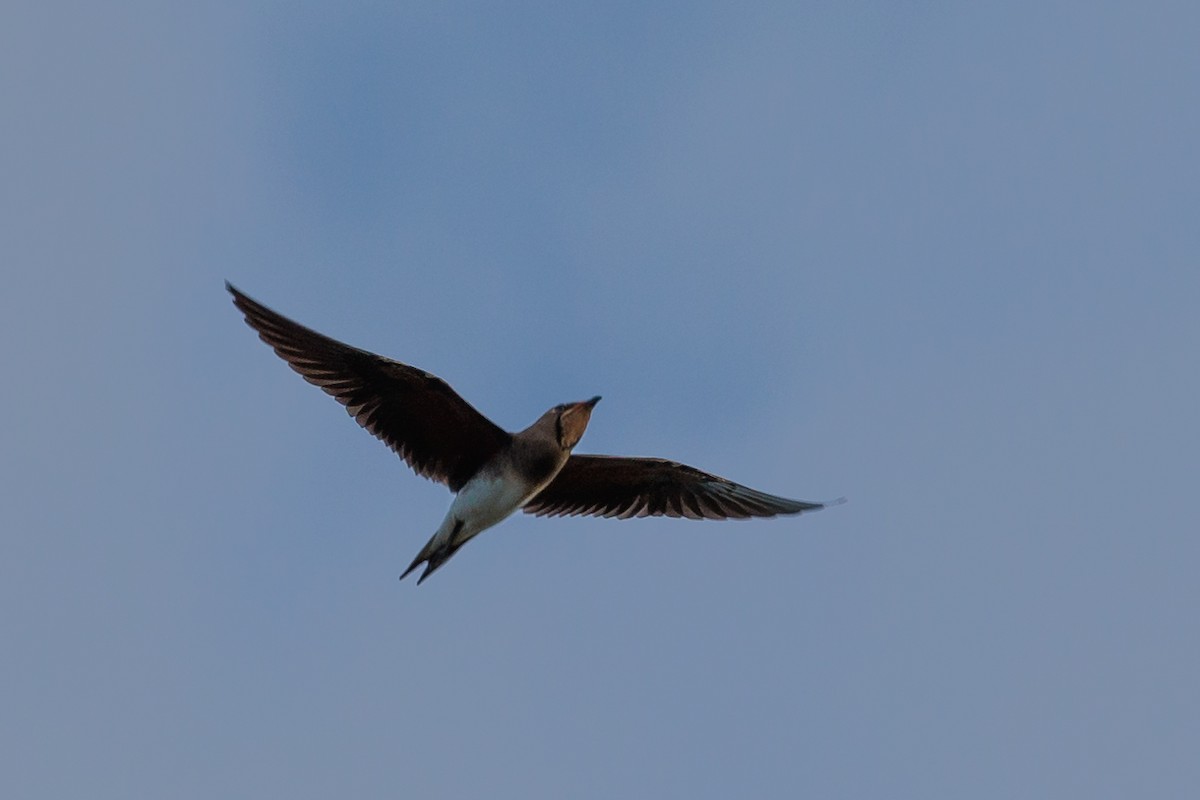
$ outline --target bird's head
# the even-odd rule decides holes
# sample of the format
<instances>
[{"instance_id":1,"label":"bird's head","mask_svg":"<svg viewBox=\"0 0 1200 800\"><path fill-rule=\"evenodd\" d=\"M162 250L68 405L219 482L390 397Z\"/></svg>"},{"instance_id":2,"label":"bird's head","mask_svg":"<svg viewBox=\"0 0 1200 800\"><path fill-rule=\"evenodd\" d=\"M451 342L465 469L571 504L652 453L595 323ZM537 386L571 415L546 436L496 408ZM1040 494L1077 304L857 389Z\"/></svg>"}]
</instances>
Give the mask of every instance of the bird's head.
<instances>
[{"instance_id":1,"label":"bird's head","mask_svg":"<svg viewBox=\"0 0 1200 800\"><path fill-rule=\"evenodd\" d=\"M592 410L601 398L597 396L588 400L579 402L562 404L551 410L555 421L555 432L557 441L560 447L565 450L570 450L577 444L582 437L589 422Z\"/></svg>"}]
</instances>

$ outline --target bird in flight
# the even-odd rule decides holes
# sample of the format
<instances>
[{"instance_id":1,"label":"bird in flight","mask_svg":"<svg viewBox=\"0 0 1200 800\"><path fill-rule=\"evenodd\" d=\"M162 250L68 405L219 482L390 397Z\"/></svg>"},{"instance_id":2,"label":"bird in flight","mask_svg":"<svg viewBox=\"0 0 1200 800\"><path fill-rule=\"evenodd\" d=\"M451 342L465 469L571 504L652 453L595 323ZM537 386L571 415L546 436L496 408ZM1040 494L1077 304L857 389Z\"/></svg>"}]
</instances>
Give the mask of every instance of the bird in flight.
<instances>
[{"instance_id":1,"label":"bird in flight","mask_svg":"<svg viewBox=\"0 0 1200 800\"><path fill-rule=\"evenodd\" d=\"M457 395L445 381L426 371L344 344L301 325L254 301L226 281L226 287L250 328L301 376L338 400L358 423L399 455L417 474L445 484L456 495L443 522L402 575L401 580L424 563L418 585L456 553L468 541L519 510L539 516L587 515L621 518L659 516L711 519L764 517L818 510L827 504L793 500L761 492L677 462L658 458L574 454L573 449L582 437L600 397L553 406L525 430L509 434Z\"/></svg>"}]
</instances>

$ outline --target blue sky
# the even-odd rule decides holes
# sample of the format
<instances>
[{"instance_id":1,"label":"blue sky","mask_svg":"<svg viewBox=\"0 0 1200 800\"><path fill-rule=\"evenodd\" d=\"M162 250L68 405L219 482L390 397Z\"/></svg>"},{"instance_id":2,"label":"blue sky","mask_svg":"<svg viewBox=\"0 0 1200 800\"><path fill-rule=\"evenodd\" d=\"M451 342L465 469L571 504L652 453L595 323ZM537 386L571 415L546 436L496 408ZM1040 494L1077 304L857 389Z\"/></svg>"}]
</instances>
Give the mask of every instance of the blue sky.
<instances>
[{"instance_id":1,"label":"blue sky","mask_svg":"<svg viewBox=\"0 0 1200 800\"><path fill-rule=\"evenodd\" d=\"M1200 778L1200 662L1197 513L1200 202L1198 13L1190 3L1007 3L692 4L212 3L190 7L124 2L17 4L0 23L5 280L0 305L7 387L0 443L0 631L4 644L0 768L12 797L1065 797L1191 796ZM784 496L851 501L813 516L749 523L514 518L478 539L422 587L395 579L442 519L450 495L421 479L261 346L227 301L222 280L330 335L437 372L498 424L519 429L560 401L603 394L581 451L670 456Z\"/></svg>"}]
</instances>

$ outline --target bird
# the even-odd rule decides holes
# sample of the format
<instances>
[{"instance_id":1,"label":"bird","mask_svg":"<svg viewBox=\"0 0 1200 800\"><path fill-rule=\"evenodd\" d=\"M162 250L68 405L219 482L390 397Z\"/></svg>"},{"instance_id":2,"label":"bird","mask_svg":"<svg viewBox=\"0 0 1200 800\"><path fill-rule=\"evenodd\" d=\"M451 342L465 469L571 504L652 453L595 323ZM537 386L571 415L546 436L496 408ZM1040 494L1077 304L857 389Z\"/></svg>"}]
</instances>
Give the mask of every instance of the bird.
<instances>
[{"instance_id":1,"label":"bird","mask_svg":"<svg viewBox=\"0 0 1200 800\"><path fill-rule=\"evenodd\" d=\"M401 581L423 564L418 585L448 561L465 543L518 511L548 517L583 515L622 518L658 516L713 520L799 514L824 508L831 503L806 502L768 494L669 459L574 453L600 397L554 405L523 431L509 433L480 413L439 377L427 371L345 344L297 323L254 300L226 281L225 286L246 323L295 371L341 403L352 418L401 457L416 474L444 484L455 494L443 522L400 577Z\"/></svg>"}]
</instances>

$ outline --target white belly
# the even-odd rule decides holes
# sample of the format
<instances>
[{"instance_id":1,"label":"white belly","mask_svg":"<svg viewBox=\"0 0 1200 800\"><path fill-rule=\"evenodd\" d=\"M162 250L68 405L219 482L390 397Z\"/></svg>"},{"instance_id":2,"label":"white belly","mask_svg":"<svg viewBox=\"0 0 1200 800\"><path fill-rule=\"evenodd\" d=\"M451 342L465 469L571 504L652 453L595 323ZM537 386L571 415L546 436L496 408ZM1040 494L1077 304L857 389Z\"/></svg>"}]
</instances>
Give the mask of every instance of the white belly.
<instances>
[{"instance_id":1,"label":"white belly","mask_svg":"<svg viewBox=\"0 0 1200 800\"><path fill-rule=\"evenodd\" d=\"M463 522L464 531L472 529L477 532L494 525L511 515L529 498L531 487L503 474L493 475L478 475L466 484L455 497L449 512L452 517Z\"/></svg>"},{"instance_id":2,"label":"white belly","mask_svg":"<svg viewBox=\"0 0 1200 800\"><path fill-rule=\"evenodd\" d=\"M485 530L497 524L518 510L540 487L527 484L506 471L495 473L485 472L474 477L459 491L432 542L450 545L460 545Z\"/></svg>"}]
</instances>

